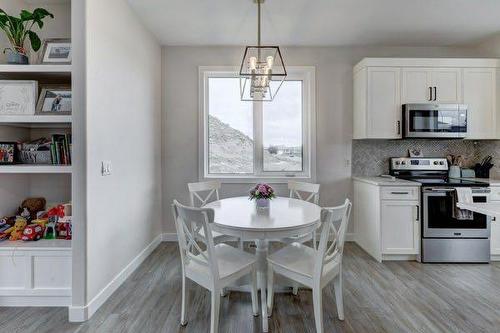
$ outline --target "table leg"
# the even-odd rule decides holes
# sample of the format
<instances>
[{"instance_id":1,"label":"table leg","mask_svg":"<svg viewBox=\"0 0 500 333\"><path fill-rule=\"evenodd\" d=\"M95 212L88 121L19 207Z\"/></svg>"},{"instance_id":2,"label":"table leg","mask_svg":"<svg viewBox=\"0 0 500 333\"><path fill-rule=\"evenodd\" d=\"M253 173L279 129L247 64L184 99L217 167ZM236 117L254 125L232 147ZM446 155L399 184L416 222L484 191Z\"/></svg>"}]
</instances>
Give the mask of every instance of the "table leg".
<instances>
[{"instance_id":1,"label":"table leg","mask_svg":"<svg viewBox=\"0 0 500 333\"><path fill-rule=\"evenodd\" d=\"M268 240L257 240L256 243L257 249L256 247L257 264L258 274L259 286L261 293L261 301L262 323L262 332L268 332L268 319L266 287L267 287L267 266L268 244Z\"/></svg>"}]
</instances>

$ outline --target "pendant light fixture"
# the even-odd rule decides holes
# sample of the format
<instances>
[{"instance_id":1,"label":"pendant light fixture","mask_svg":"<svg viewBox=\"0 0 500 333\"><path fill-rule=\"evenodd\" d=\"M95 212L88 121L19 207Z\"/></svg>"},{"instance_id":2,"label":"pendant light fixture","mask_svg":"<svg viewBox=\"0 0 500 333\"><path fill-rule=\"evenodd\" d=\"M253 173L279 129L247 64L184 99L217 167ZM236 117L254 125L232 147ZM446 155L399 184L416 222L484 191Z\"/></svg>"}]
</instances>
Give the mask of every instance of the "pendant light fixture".
<instances>
[{"instance_id":1,"label":"pendant light fixture","mask_svg":"<svg viewBox=\"0 0 500 333\"><path fill-rule=\"evenodd\" d=\"M287 75L286 69L284 65L280 50L278 46L261 46L261 5L265 0L254 0L257 5L258 10L257 19L257 46L247 46L245 50L239 73L240 79L240 88L241 100L246 101L272 101L276 95Z\"/></svg>"}]
</instances>

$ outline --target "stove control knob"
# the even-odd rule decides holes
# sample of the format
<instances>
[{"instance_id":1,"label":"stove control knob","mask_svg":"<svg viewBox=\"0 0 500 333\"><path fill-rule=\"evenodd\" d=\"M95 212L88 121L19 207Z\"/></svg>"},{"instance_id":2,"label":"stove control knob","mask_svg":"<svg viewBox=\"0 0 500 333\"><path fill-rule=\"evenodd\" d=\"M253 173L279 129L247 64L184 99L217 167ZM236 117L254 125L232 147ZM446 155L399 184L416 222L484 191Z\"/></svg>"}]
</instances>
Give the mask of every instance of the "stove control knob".
<instances>
[{"instance_id":1,"label":"stove control knob","mask_svg":"<svg viewBox=\"0 0 500 333\"><path fill-rule=\"evenodd\" d=\"M440 163L438 161L434 161L434 165L438 165Z\"/></svg>"},{"instance_id":2,"label":"stove control knob","mask_svg":"<svg viewBox=\"0 0 500 333\"><path fill-rule=\"evenodd\" d=\"M401 163L402 165L406 165L406 161L402 161Z\"/></svg>"},{"instance_id":3,"label":"stove control knob","mask_svg":"<svg viewBox=\"0 0 500 333\"><path fill-rule=\"evenodd\" d=\"M440 165L444 165L444 162L442 161L439 162Z\"/></svg>"},{"instance_id":4,"label":"stove control knob","mask_svg":"<svg viewBox=\"0 0 500 333\"><path fill-rule=\"evenodd\" d=\"M396 165L400 165L400 161L396 161L395 163Z\"/></svg>"}]
</instances>

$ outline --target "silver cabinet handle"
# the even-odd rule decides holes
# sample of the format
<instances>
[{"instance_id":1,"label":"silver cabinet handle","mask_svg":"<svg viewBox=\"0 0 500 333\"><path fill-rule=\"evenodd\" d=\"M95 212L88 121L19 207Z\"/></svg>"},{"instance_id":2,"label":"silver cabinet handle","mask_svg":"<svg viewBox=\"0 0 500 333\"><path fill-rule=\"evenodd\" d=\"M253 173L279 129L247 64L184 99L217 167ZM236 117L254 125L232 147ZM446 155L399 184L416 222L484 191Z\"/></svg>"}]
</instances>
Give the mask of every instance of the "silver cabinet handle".
<instances>
[{"instance_id":1,"label":"silver cabinet handle","mask_svg":"<svg viewBox=\"0 0 500 333\"><path fill-rule=\"evenodd\" d=\"M431 101L433 100L432 93L432 87L429 87L429 93L430 91L429 98L428 100Z\"/></svg>"},{"instance_id":2,"label":"silver cabinet handle","mask_svg":"<svg viewBox=\"0 0 500 333\"><path fill-rule=\"evenodd\" d=\"M416 206L416 210L417 214L416 221L418 222L420 219L420 208L417 204Z\"/></svg>"},{"instance_id":3,"label":"silver cabinet handle","mask_svg":"<svg viewBox=\"0 0 500 333\"><path fill-rule=\"evenodd\" d=\"M397 124L397 134L400 135L401 133L401 123L398 119Z\"/></svg>"},{"instance_id":4,"label":"silver cabinet handle","mask_svg":"<svg viewBox=\"0 0 500 333\"><path fill-rule=\"evenodd\" d=\"M391 192L391 194L398 195L407 195L411 193L407 192Z\"/></svg>"}]
</instances>

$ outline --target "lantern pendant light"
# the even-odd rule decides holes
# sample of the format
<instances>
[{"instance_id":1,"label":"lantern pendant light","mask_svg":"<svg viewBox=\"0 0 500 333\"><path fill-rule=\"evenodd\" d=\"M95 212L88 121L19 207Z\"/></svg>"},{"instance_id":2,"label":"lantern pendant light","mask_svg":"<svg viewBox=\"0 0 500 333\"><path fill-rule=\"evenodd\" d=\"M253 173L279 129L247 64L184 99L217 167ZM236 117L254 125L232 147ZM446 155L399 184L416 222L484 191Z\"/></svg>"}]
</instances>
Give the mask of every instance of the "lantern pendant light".
<instances>
[{"instance_id":1,"label":"lantern pendant light","mask_svg":"<svg viewBox=\"0 0 500 333\"><path fill-rule=\"evenodd\" d=\"M261 5L265 0L254 0L258 8L257 21L257 46L247 46L245 50L239 73L240 79L240 92L242 101L272 101L278 92L287 75L282 56L278 46L261 46Z\"/></svg>"}]
</instances>

